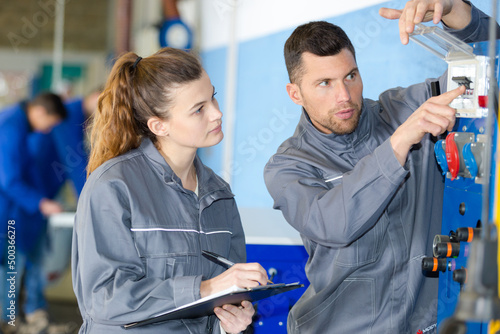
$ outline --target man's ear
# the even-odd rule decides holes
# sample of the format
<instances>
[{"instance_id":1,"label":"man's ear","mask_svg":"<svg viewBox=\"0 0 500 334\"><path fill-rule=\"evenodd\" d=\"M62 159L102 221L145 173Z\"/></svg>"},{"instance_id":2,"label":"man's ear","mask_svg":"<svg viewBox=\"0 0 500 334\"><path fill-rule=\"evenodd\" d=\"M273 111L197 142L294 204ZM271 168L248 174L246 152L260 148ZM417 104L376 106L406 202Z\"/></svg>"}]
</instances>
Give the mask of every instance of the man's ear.
<instances>
[{"instance_id":1,"label":"man's ear","mask_svg":"<svg viewBox=\"0 0 500 334\"><path fill-rule=\"evenodd\" d=\"M298 105L303 106L302 96L301 95L300 88L297 84L293 83L289 83L286 85L286 89L289 96L294 103Z\"/></svg>"},{"instance_id":2,"label":"man's ear","mask_svg":"<svg viewBox=\"0 0 500 334\"><path fill-rule=\"evenodd\" d=\"M151 132L157 136L164 137L162 136L167 136L169 131L169 122L165 120L163 120L157 117L151 117L147 122L148 127Z\"/></svg>"}]
</instances>

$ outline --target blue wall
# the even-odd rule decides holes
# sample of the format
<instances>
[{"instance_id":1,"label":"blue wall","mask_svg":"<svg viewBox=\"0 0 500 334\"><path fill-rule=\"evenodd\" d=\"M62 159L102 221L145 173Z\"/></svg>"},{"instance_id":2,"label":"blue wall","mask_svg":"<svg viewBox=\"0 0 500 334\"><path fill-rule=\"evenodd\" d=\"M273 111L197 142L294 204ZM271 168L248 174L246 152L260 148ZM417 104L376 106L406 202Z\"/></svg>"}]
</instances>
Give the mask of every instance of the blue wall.
<instances>
[{"instance_id":1,"label":"blue wall","mask_svg":"<svg viewBox=\"0 0 500 334\"><path fill-rule=\"evenodd\" d=\"M248 41L240 42L239 47L236 107L236 117L232 189L240 207L272 207L272 200L267 191L263 179L263 169L267 161L281 143L293 133L301 112L300 107L291 102L285 90L285 85L289 82L283 58L283 45L294 29L290 29ZM399 42L398 21L388 21L378 16L378 9L383 6L399 8L404 1L394 1L338 16L325 19L342 27L351 39L356 49L357 59L364 85L364 97L374 99L384 90L396 86L405 86L422 81L429 77L437 77L447 68L446 63L414 43L404 46ZM226 61L226 47L202 52L203 64L215 86L222 113L225 109L224 100ZM199 151L202 161L221 175L223 144ZM489 12L490 0L473 1L482 11Z\"/></svg>"}]
</instances>

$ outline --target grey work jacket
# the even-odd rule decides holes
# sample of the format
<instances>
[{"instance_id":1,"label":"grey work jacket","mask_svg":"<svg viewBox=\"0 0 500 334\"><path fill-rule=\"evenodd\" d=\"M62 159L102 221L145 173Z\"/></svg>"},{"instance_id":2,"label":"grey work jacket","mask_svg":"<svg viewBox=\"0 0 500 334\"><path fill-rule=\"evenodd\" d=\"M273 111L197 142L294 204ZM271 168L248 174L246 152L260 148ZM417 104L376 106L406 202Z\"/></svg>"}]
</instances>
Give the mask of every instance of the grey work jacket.
<instances>
[{"instance_id":1,"label":"grey work jacket","mask_svg":"<svg viewBox=\"0 0 500 334\"><path fill-rule=\"evenodd\" d=\"M209 333L213 327L213 333L219 333L219 322L215 316L186 320L171 321L124 331L120 326L127 323L138 321L200 299L200 281L219 275L225 269L201 257L201 250L211 250L235 262L246 262L244 234L235 201L227 183L217 176L196 157L195 162L199 187L199 195L182 187L180 179L176 176L149 139L145 139L139 148L106 162L92 173L86 183L78 203L73 239L72 262L73 285L83 319L80 333Z\"/></svg>"},{"instance_id":2,"label":"grey work jacket","mask_svg":"<svg viewBox=\"0 0 500 334\"><path fill-rule=\"evenodd\" d=\"M274 200L274 208L281 210L287 221L300 232L309 257L306 267L307 276L311 284L290 312L288 320L288 333L386 333L403 334L428 329L427 333L435 333L438 279L424 276L421 270L422 257L431 255L433 236L440 233L444 181L435 161L433 150L434 140L428 135L412 148L404 168L399 164L392 150L390 136L421 104L431 97L430 81L405 88L390 89L381 94L378 101L364 99L359 126L351 135L324 134L316 130L304 111L293 136L284 142L266 166L264 174L267 187ZM473 21L463 30L454 32L456 36L469 42L484 39L487 28L486 16L473 7ZM446 92L446 75L439 78L441 90Z\"/></svg>"}]
</instances>

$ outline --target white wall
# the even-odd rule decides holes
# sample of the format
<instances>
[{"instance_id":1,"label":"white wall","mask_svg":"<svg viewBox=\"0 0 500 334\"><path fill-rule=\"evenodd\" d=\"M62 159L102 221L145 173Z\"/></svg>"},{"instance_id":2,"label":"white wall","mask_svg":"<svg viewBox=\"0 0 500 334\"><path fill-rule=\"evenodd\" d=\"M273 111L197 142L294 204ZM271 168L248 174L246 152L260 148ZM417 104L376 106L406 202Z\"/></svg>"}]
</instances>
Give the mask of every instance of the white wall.
<instances>
[{"instance_id":1,"label":"white wall","mask_svg":"<svg viewBox=\"0 0 500 334\"><path fill-rule=\"evenodd\" d=\"M294 27L306 22L336 16L383 2L382 0L357 0L353 1L325 0L204 0L200 2L202 6L202 22L201 49L205 51L227 45L229 38L228 24L232 10L237 10L237 24L236 29L239 42L264 36Z\"/></svg>"}]
</instances>

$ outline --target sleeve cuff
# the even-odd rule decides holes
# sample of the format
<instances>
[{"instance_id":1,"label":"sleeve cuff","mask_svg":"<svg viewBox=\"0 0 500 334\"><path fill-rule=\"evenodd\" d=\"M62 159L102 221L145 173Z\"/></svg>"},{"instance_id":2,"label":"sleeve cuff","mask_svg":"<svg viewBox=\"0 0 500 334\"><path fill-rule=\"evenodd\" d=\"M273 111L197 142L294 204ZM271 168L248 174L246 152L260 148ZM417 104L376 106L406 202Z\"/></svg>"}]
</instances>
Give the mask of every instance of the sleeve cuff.
<instances>
[{"instance_id":1,"label":"sleeve cuff","mask_svg":"<svg viewBox=\"0 0 500 334\"><path fill-rule=\"evenodd\" d=\"M403 178L407 175L408 171L407 167L402 167L395 155L392 147L390 141L389 137L385 142L376 149L374 153L379 167L384 177L388 179L391 183L396 184L400 184Z\"/></svg>"},{"instance_id":2,"label":"sleeve cuff","mask_svg":"<svg viewBox=\"0 0 500 334\"><path fill-rule=\"evenodd\" d=\"M471 20L468 25L464 28L460 30L456 30L452 29L447 26L442 21L443 29L446 31L452 33L456 37L462 40L466 40L470 36L474 35L478 28L478 24L480 17L480 13L478 9L469 1L463 1L471 6Z\"/></svg>"},{"instance_id":3,"label":"sleeve cuff","mask_svg":"<svg viewBox=\"0 0 500 334\"><path fill-rule=\"evenodd\" d=\"M181 276L173 278L174 282L173 285L174 303L176 307L178 307L195 301L201 298L200 293L200 287L202 276L200 275L198 276Z\"/></svg>"}]
</instances>

